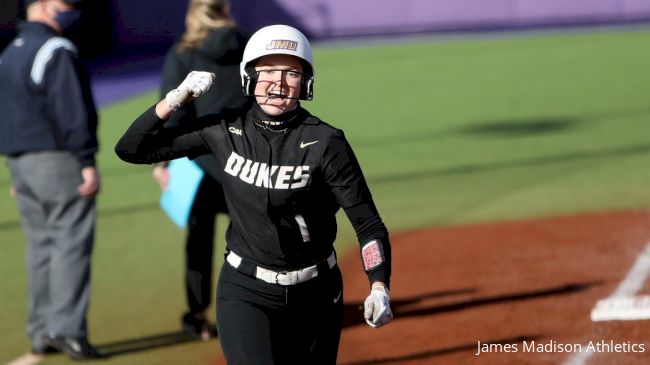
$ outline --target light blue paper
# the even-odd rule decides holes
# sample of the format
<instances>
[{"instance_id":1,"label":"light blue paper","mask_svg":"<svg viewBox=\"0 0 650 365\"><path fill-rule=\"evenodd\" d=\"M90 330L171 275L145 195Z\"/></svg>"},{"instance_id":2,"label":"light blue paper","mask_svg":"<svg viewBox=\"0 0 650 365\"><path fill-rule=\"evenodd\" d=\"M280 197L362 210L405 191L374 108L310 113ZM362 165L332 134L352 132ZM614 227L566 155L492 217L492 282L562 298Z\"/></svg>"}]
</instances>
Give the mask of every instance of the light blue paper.
<instances>
[{"instance_id":1,"label":"light blue paper","mask_svg":"<svg viewBox=\"0 0 650 365\"><path fill-rule=\"evenodd\" d=\"M194 162L186 158L182 158L171 161L168 167L168 171L170 175L167 188L161 195L160 201L160 205L169 218L180 228L185 228L187 225L192 206L201 181L204 175L204 171Z\"/></svg>"}]
</instances>

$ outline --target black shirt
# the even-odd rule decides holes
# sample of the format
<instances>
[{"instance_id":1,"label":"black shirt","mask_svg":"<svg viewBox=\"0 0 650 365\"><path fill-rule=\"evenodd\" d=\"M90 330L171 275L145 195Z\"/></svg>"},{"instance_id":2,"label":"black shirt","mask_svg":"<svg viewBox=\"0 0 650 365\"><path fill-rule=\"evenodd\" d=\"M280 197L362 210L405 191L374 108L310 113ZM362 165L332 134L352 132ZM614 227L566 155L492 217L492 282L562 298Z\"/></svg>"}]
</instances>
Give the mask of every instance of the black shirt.
<instances>
[{"instance_id":1,"label":"black shirt","mask_svg":"<svg viewBox=\"0 0 650 365\"><path fill-rule=\"evenodd\" d=\"M217 178L223 187L231 219L227 232L228 249L261 266L277 270L293 270L312 265L327 258L332 252L337 230L335 215L339 208L344 208L354 227L361 245L376 239L380 244L385 262L368 271L369 280L388 283L390 276L390 245L386 228L379 217L359 164L343 132L320 120L301 107L295 111L296 116L286 122L286 131L266 139L255 126L256 118L254 109L250 104L243 108L227 110L220 114L207 115L199 118L194 123L174 128L163 128L164 121L157 118L154 106L138 117L116 146L116 152L121 159L134 163L150 163L210 153L215 157L220 168Z\"/></svg>"},{"instance_id":2,"label":"black shirt","mask_svg":"<svg viewBox=\"0 0 650 365\"><path fill-rule=\"evenodd\" d=\"M241 92L241 79L239 67L248 37L238 28L233 26L210 29L201 42L193 48L182 48L179 40L170 48L165 58L160 93L163 98L171 90L177 88L190 72L195 70L212 72L216 75L212 86L202 97L187 103L177 111L166 121L165 126L175 126L185 123L193 123L197 116L221 112L225 108L234 108L243 106L248 98ZM217 174L218 167L215 167L214 159L208 155L199 157L195 160L203 170L213 177Z\"/></svg>"},{"instance_id":3,"label":"black shirt","mask_svg":"<svg viewBox=\"0 0 650 365\"><path fill-rule=\"evenodd\" d=\"M248 38L237 27L223 27L210 30L205 38L197 48L180 48L180 42L176 42L167 53L164 64L160 93L162 98L171 90L176 88L186 77L193 70L211 72L216 75L212 87L201 97L186 104L171 116L165 125L169 126L181 124L186 120L190 122L198 116L219 112L225 108L243 107L247 100L246 96L241 92L241 79L239 67Z\"/></svg>"}]
</instances>

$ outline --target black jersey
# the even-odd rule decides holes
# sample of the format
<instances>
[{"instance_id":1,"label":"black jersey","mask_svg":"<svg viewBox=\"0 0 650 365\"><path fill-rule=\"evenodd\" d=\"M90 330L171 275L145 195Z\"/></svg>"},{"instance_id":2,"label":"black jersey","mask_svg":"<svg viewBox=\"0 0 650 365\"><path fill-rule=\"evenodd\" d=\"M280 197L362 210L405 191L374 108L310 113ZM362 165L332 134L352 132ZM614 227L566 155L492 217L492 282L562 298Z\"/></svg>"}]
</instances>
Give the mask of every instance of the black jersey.
<instances>
[{"instance_id":1,"label":"black jersey","mask_svg":"<svg viewBox=\"0 0 650 365\"><path fill-rule=\"evenodd\" d=\"M332 252L337 230L335 215L339 208L344 208L353 225L362 244L371 240L379 240L383 262L367 272L372 282L378 280L388 283L390 272L390 247L387 230L379 217L361 169L353 152L342 131L322 121L299 106L291 120L285 122L287 129L274 136L265 138L255 125L254 108L250 106L201 117L193 124L174 128L162 128L164 121L155 116L155 108L151 108L138 117L116 146L116 153L125 161L135 163L152 163L187 156L192 157L208 153L214 155L220 168L217 178L223 187L232 222L226 232L228 249L260 266L278 270L293 270L309 266L327 258Z\"/></svg>"}]
</instances>

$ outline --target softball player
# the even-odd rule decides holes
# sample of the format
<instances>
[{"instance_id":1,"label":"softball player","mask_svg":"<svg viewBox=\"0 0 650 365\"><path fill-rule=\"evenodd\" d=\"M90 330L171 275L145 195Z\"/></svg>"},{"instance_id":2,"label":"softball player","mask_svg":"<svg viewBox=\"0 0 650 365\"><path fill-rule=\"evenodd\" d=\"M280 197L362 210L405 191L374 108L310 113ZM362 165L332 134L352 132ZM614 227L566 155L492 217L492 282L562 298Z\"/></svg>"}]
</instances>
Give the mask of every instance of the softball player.
<instances>
[{"instance_id":1,"label":"softball player","mask_svg":"<svg viewBox=\"0 0 650 365\"><path fill-rule=\"evenodd\" d=\"M389 291L391 253L388 233L376 209L358 162L342 131L312 115L300 105L299 100L312 100L315 72L310 44L302 33L290 26L274 25L261 29L252 36L246 46L240 68L243 90L252 100L242 108L200 117L191 125L162 129L163 122L187 101L206 92L215 76L206 72L192 71L178 88L169 92L164 99L138 117L117 144L116 152L121 159L133 163L152 163L186 156L193 157L208 153L214 155L220 167L218 178L223 187L231 219L227 232L227 264L222 267L217 290L217 325L223 351L229 365L298 364L335 364L343 319L342 279L333 247L337 229L335 214L342 207L355 230L360 243L362 261L370 283L370 293L364 304L364 316L371 327L380 327L392 319Z\"/></svg>"}]
</instances>

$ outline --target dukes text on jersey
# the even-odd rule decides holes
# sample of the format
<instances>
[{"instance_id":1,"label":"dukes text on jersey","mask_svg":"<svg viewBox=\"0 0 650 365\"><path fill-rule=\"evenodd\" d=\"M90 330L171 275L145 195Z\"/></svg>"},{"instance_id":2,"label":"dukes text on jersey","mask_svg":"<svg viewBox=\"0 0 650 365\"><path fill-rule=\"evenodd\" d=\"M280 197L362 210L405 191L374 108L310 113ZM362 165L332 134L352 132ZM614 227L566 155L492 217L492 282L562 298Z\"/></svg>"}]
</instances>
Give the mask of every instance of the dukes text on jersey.
<instances>
[{"instance_id":1,"label":"dukes text on jersey","mask_svg":"<svg viewBox=\"0 0 650 365\"><path fill-rule=\"evenodd\" d=\"M295 189L302 188L306 186L310 178L309 167L304 165L300 166L269 165L265 163L250 160L239 155L233 151L227 160L224 171L229 174L236 177L245 182L260 187L265 187L273 189Z\"/></svg>"}]
</instances>

